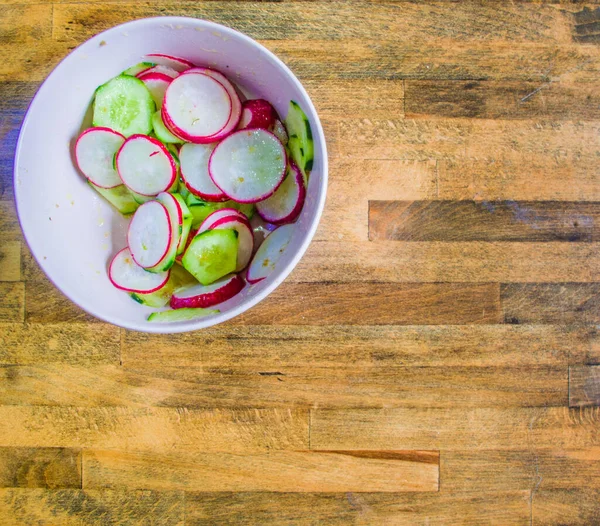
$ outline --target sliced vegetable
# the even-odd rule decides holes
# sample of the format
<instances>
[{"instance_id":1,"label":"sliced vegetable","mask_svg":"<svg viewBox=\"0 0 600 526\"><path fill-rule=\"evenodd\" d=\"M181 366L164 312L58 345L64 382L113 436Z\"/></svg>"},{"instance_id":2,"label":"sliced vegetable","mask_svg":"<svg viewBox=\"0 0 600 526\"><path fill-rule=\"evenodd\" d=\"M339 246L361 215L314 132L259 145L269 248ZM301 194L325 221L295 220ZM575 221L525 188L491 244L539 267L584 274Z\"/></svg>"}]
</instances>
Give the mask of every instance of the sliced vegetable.
<instances>
[{"instance_id":1,"label":"sliced vegetable","mask_svg":"<svg viewBox=\"0 0 600 526\"><path fill-rule=\"evenodd\" d=\"M252 256L254 245L254 236L253 231L249 223L245 217L228 216L218 220L211 225L210 230L233 229L238 232L238 242L237 261L235 271L238 272L244 269L248 264Z\"/></svg>"},{"instance_id":2,"label":"sliced vegetable","mask_svg":"<svg viewBox=\"0 0 600 526\"><path fill-rule=\"evenodd\" d=\"M98 88L95 95L93 115L93 127L107 127L120 133L127 137L136 134L148 134L152 129L151 119L155 109L155 104L149 91L143 82L137 78L127 75L119 75Z\"/></svg>"},{"instance_id":3,"label":"sliced vegetable","mask_svg":"<svg viewBox=\"0 0 600 526\"><path fill-rule=\"evenodd\" d=\"M182 180L189 191L195 195L205 200L217 202L229 200L228 198L214 183L210 177L208 168L209 158L217 144L199 144L187 143L182 146L180 151L181 171Z\"/></svg>"},{"instance_id":4,"label":"sliced vegetable","mask_svg":"<svg viewBox=\"0 0 600 526\"><path fill-rule=\"evenodd\" d=\"M149 315L148 320L150 322L170 323L171 322L187 321L204 317L220 313L220 310L214 309L188 308L190 309L181 309L156 312Z\"/></svg>"},{"instance_id":5,"label":"sliced vegetable","mask_svg":"<svg viewBox=\"0 0 600 526\"><path fill-rule=\"evenodd\" d=\"M165 270L162 264L172 249L174 233L171 219L167 210L163 204L157 201L149 201L138 208L130 223L127 236L129 249L135 262L140 266L148 270L159 272Z\"/></svg>"},{"instance_id":6,"label":"sliced vegetable","mask_svg":"<svg viewBox=\"0 0 600 526\"><path fill-rule=\"evenodd\" d=\"M257 283L268 277L274 270L277 263L289 245L294 229L294 225L284 225L271 232L260 246L253 259L248 269L246 278L249 283Z\"/></svg>"},{"instance_id":7,"label":"sliced vegetable","mask_svg":"<svg viewBox=\"0 0 600 526\"><path fill-rule=\"evenodd\" d=\"M231 98L226 89L221 83L211 77L201 73L185 73L172 81L166 92L162 110L162 118L166 126L178 136L188 141L198 143L208 143L213 142L212 137L221 131L228 123L232 109L232 103Z\"/></svg>"},{"instance_id":8,"label":"sliced vegetable","mask_svg":"<svg viewBox=\"0 0 600 526\"><path fill-rule=\"evenodd\" d=\"M158 64L163 66L167 66L177 71L177 72L181 72L194 67L193 63L187 60L182 58L160 53L152 53L147 55L148 59Z\"/></svg>"},{"instance_id":9,"label":"sliced vegetable","mask_svg":"<svg viewBox=\"0 0 600 526\"><path fill-rule=\"evenodd\" d=\"M242 106L242 113L240 121L238 125L238 129L254 129L258 128L268 130L273 126L277 118L276 112L271 104L267 101L263 99L246 100Z\"/></svg>"},{"instance_id":10,"label":"sliced vegetable","mask_svg":"<svg viewBox=\"0 0 600 526\"><path fill-rule=\"evenodd\" d=\"M109 269L109 279L116 288L129 292L144 293L151 293L160 289L168 282L170 272L152 273L148 272L137 264L133 259L130 250L126 247L116 254L110 264Z\"/></svg>"},{"instance_id":11,"label":"sliced vegetable","mask_svg":"<svg viewBox=\"0 0 600 526\"><path fill-rule=\"evenodd\" d=\"M210 176L217 187L233 200L243 203L253 203L265 199L274 193L285 177L286 166L287 162L285 149L278 139L268 131L260 129L237 131L220 142L214 150L209 161L209 170Z\"/></svg>"},{"instance_id":12,"label":"sliced vegetable","mask_svg":"<svg viewBox=\"0 0 600 526\"><path fill-rule=\"evenodd\" d=\"M259 214L265 221L275 224L283 224L292 222L297 218L301 211L306 197L306 189L304 177L293 162L288 165L288 169L286 177L284 181L274 194L266 200L257 203L256 207Z\"/></svg>"},{"instance_id":13,"label":"sliced vegetable","mask_svg":"<svg viewBox=\"0 0 600 526\"><path fill-rule=\"evenodd\" d=\"M148 70L157 64L153 62L141 62L137 64L128 68L122 72L123 75L136 76L141 73Z\"/></svg>"},{"instance_id":14,"label":"sliced vegetable","mask_svg":"<svg viewBox=\"0 0 600 526\"><path fill-rule=\"evenodd\" d=\"M143 196L152 196L169 189L177 182L177 166L172 156L164 145L156 139L143 135L133 135L123 144L116 157L117 168L122 181L129 189Z\"/></svg>"},{"instance_id":15,"label":"sliced vegetable","mask_svg":"<svg viewBox=\"0 0 600 526\"><path fill-rule=\"evenodd\" d=\"M274 123L272 128L272 132L280 141L284 146L288 144L288 135L284 125L278 118Z\"/></svg>"},{"instance_id":16,"label":"sliced vegetable","mask_svg":"<svg viewBox=\"0 0 600 526\"><path fill-rule=\"evenodd\" d=\"M197 197L190 193L186 198L186 203L193 217L192 228L198 228L207 217L212 213L220 209L227 208L233 208L243 213L248 219L252 218L256 207L252 204L244 204L229 200L221 203L209 202Z\"/></svg>"},{"instance_id":17,"label":"sliced vegetable","mask_svg":"<svg viewBox=\"0 0 600 526\"><path fill-rule=\"evenodd\" d=\"M158 140L164 143L171 143L176 144L184 142L179 138L174 135L167 129L162 120L160 109L153 115L152 122L155 135Z\"/></svg>"},{"instance_id":18,"label":"sliced vegetable","mask_svg":"<svg viewBox=\"0 0 600 526\"><path fill-rule=\"evenodd\" d=\"M233 208L224 208L215 211L210 214L202 223L198 229L199 233L203 232L212 228L214 224L224 218L229 218L231 217L240 219L245 221L246 217L242 213L237 210Z\"/></svg>"},{"instance_id":19,"label":"sliced vegetable","mask_svg":"<svg viewBox=\"0 0 600 526\"><path fill-rule=\"evenodd\" d=\"M158 64L136 75L139 79L142 75L153 74L160 74L168 76L172 79L176 78L180 74L176 70L168 66Z\"/></svg>"},{"instance_id":20,"label":"sliced vegetable","mask_svg":"<svg viewBox=\"0 0 600 526\"><path fill-rule=\"evenodd\" d=\"M122 184L113 188L107 189L99 187L88 181L88 184L121 213L125 215L131 214L136 211L140 204L135 199L132 193L128 190L126 186Z\"/></svg>"},{"instance_id":21,"label":"sliced vegetable","mask_svg":"<svg viewBox=\"0 0 600 526\"><path fill-rule=\"evenodd\" d=\"M183 267L203 285L208 285L220 278L234 271L236 267L238 244L238 232L228 228L227 230L210 230L196 235L185 252L182 261Z\"/></svg>"},{"instance_id":22,"label":"sliced vegetable","mask_svg":"<svg viewBox=\"0 0 600 526\"><path fill-rule=\"evenodd\" d=\"M289 136L288 147L290 150L291 156L296 164L301 170L306 177L312 169L314 156L314 146L311 128L308 118L300 107L295 101L291 101L285 121L286 126Z\"/></svg>"},{"instance_id":23,"label":"sliced vegetable","mask_svg":"<svg viewBox=\"0 0 600 526\"><path fill-rule=\"evenodd\" d=\"M174 233L172 240L172 244L167 255L164 259L166 266L167 262L169 269L175 262L178 251L180 246L185 247L185 240L182 240L182 236L184 228L183 224L184 222L183 211L179 202L173 194L167 192L163 192L157 195L156 200L164 205L168 212L171 222L171 226Z\"/></svg>"},{"instance_id":24,"label":"sliced vegetable","mask_svg":"<svg viewBox=\"0 0 600 526\"><path fill-rule=\"evenodd\" d=\"M187 242L191 227L193 217L189 209L181 195L175 193L171 194L177 201L182 212L183 223L182 224L182 230L179 243L177 249L177 255L182 254L187 245Z\"/></svg>"},{"instance_id":25,"label":"sliced vegetable","mask_svg":"<svg viewBox=\"0 0 600 526\"><path fill-rule=\"evenodd\" d=\"M94 127L86 130L80 135L75 145L75 156L78 167L90 182L99 187L108 189L116 187L122 184L117 171L114 165L114 159L117 152L125 141L125 137L121 134L105 127Z\"/></svg>"},{"instance_id":26,"label":"sliced vegetable","mask_svg":"<svg viewBox=\"0 0 600 526\"><path fill-rule=\"evenodd\" d=\"M162 106L166 90L173 79L164 73L153 72L145 72L138 77L143 82L150 92L157 108L159 111Z\"/></svg>"},{"instance_id":27,"label":"sliced vegetable","mask_svg":"<svg viewBox=\"0 0 600 526\"><path fill-rule=\"evenodd\" d=\"M233 297L243 289L245 284L244 280L238 274L231 274L207 286L200 285L179 289L174 292L170 301L170 305L172 309L193 308L204 308L213 306L223 302Z\"/></svg>"}]
</instances>

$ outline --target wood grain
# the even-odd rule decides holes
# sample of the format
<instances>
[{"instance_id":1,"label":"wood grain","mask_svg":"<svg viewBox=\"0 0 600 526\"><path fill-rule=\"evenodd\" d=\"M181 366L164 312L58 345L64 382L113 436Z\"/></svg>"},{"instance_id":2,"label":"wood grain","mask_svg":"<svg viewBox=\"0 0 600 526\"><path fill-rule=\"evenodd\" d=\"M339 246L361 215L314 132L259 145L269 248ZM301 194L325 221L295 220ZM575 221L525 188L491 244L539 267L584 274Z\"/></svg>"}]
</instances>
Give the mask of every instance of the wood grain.
<instances>
[{"instance_id":1,"label":"wood grain","mask_svg":"<svg viewBox=\"0 0 600 526\"><path fill-rule=\"evenodd\" d=\"M184 492L172 491L159 492L139 490L120 491L116 490L82 490L73 489L57 490L23 489L0 489L0 519L5 526L20 526L32 524L59 524L69 526L103 526L108 523L121 526L132 524L158 524L166 526L182 526L184 522Z\"/></svg>"},{"instance_id":2,"label":"wood grain","mask_svg":"<svg viewBox=\"0 0 600 526\"><path fill-rule=\"evenodd\" d=\"M286 326L212 327L199 332L169 336L146 334L130 331L123 331L123 349L121 358L124 365L150 365L159 366L167 362L172 366L202 366L211 368L228 367L235 363L237 367L261 367L266 370L274 370L280 367L303 367L336 368L347 366L367 368L397 366L440 366L505 367L527 365L543 365L562 366L588 355L590 346L597 336L594 329L563 328L550 325L474 325L470 326L308 326Z\"/></svg>"},{"instance_id":3,"label":"wood grain","mask_svg":"<svg viewBox=\"0 0 600 526\"><path fill-rule=\"evenodd\" d=\"M96 323L88 325L60 324L28 324L15 323L2 325L2 344L0 348L0 364L33 364L50 363L91 364L109 363L116 364L120 363L120 336L119 329L115 326Z\"/></svg>"},{"instance_id":4,"label":"wood grain","mask_svg":"<svg viewBox=\"0 0 600 526\"><path fill-rule=\"evenodd\" d=\"M504 284L501 288L501 299L504 318L507 323L597 323L600 319L600 299L598 295L600 291L600 285L593 283L565 283L563 284Z\"/></svg>"},{"instance_id":5,"label":"wood grain","mask_svg":"<svg viewBox=\"0 0 600 526\"><path fill-rule=\"evenodd\" d=\"M239 492L235 493L186 493L186 522L192 525L210 524L241 524L248 525L281 524L305 525L319 523L335 525L360 524L384 524L407 525L434 523L475 525L485 523L496 523L506 525L525 524L529 519L528 492L516 492L469 494L420 493L418 497L401 493L358 493L332 494Z\"/></svg>"},{"instance_id":6,"label":"wood grain","mask_svg":"<svg viewBox=\"0 0 600 526\"><path fill-rule=\"evenodd\" d=\"M559 406L568 404L568 367L499 368L495 367L379 367L366 370L360 367L327 368L299 367L265 369L259 366L238 368L233 365L213 370L201 367L109 366L81 367L51 364L36 366L7 366L0 368L0 404L25 406L138 407L160 406L165 407L210 408L355 407L377 408L386 407L423 407Z\"/></svg>"},{"instance_id":7,"label":"wood grain","mask_svg":"<svg viewBox=\"0 0 600 526\"><path fill-rule=\"evenodd\" d=\"M0 282L0 323L11 322L24 322L25 296L25 292L24 283L20 282L11 283L9 282Z\"/></svg>"},{"instance_id":8,"label":"wood grain","mask_svg":"<svg viewBox=\"0 0 600 526\"><path fill-rule=\"evenodd\" d=\"M537 493L533 502L533 516L534 524L546 526L557 526L567 524L575 526L582 526L592 524L596 521L600 512L600 491L583 486L575 488L541 490Z\"/></svg>"},{"instance_id":9,"label":"wood grain","mask_svg":"<svg viewBox=\"0 0 600 526\"><path fill-rule=\"evenodd\" d=\"M432 451L377 451L364 456L361 452L345 451L273 451L268 453L248 455L221 453L166 455L147 453L134 453L91 451L86 450L83 455L85 476L84 488L96 489L110 487L120 489L129 488L163 490L214 491L229 491L320 492L374 491L379 492L416 491L437 492L439 484L439 453Z\"/></svg>"},{"instance_id":10,"label":"wood grain","mask_svg":"<svg viewBox=\"0 0 600 526\"><path fill-rule=\"evenodd\" d=\"M583 365L579 366L571 366L569 369L569 405L577 407L592 406L600 406L600 365Z\"/></svg>"},{"instance_id":11,"label":"wood grain","mask_svg":"<svg viewBox=\"0 0 600 526\"><path fill-rule=\"evenodd\" d=\"M20 241L22 238L22 233L18 221L15 208L14 203L0 200L0 230L3 242L14 241Z\"/></svg>"},{"instance_id":12,"label":"wood grain","mask_svg":"<svg viewBox=\"0 0 600 526\"><path fill-rule=\"evenodd\" d=\"M597 429L600 422L600 411L596 408L569 409L565 407L501 408L448 409L418 408L411 407L391 409L319 409L311 411L311 447L315 449L348 448L356 449L414 447L439 449L444 452L464 449L473 451L522 449L527 444L535 445L536 450L559 448L584 448L600 445Z\"/></svg>"},{"instance_id":13,"label":"wood grain","mask_svg":"<svg viewBox=\"0 0 600 526\"><path fill-rule=\"evenodd\" d=\"M593 203L569 202L493 201L376 201L369 201L369 240L434 241L543 242L559 241L568 242L589 242L599 238L600 205Z\"/></svg>"},{"instance_id":14,"label":"wood grain","mask_svg":"<svg viewBox=\"0 0 600 526\"><path fill-rule=\"evenodd\" d=\"M308 449L308 411L284 409L212 410L195 410L184 408L66 407L31 407L1 406L0 417L6 425L0 432L0 446L46 447L50 445L71 448L90 448L106 450L131 450L155 452L199 452L219 452L240 453L283 450L297 450Z\"/></svg>"},{"instance_id":15,"label":"wood grain","mask_svg":"<svg viewBox=\"0 0 600 526\"><path fill-rule=\"evenodd\" d=\"M0 447L0 488L45 488L50 489L81 488L81 451L55 447L41 448L11 447Z\"/></svg>"},{"instance_id":16,"label":"wood grain","mask_svg":"<svg viewBox=\"0 0 600 526\"><path fill-rule=\"evenodd\" d=\"M0 245L0 281L19 281L21 278L21 242L5 242Z\"/></svg>"}]
</instances>

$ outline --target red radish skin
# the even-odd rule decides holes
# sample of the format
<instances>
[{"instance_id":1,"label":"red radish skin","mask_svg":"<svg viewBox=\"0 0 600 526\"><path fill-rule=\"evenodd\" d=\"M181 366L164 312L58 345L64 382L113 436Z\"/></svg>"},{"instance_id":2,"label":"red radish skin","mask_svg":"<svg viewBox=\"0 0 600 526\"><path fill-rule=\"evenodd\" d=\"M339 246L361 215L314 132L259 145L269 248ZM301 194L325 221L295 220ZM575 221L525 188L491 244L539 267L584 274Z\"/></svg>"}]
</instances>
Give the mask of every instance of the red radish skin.
<instances>
[{"instance_id":1,"label":"red radish skin","mask_svg":"<svg viewBox=\"0 0 600 526\"><path fill-rule=\"evenodd\" d=\"M187 144L182 146L180 153L180 172L182 181L188 190L193 194L207 201L214 202L220 202L227 201L228 197L219 190L212 182L208 173L208 160L211 152L207 151L210 145L199 145ZM202 158L196 157L196 153L200 147ZM199 170L199 172L194 173L195 170Z\"/></svg>"},{"instance_id":2,"label":"red radish skin","mask_svg":"<svg viewBox=\"0 0 600 526\"><path fill-rule=\"evenodd\" d=\"M254 233L246 217L242 219L234 216L220 218L210 226L209 230L222 229L235 229L238 233L238 254L236 268L236 273L246 268L252 257L254 249Z\"/></svg>"},{"instance_id":3,"label":"red radish skin","mask_svg":"<svg viewBox=\"0 0 600 526\"><path fill-rule=\"evenodd\" d=\"M187 238L185 247L182 253L176 256L176 262L181 264L182 258L194 237L199 233L199 229L190 229L190 231Z\"/></svg>"},{"instance_id":4,"label":"red radish skin","mask_svg":"<svg viewBox=\"0 0 600 526\"><path fill-rule=\"evenodd\" d=\"M143 72L138 78L143 81L146 80L152 80L163 81L170 84L173 79L169 76L163 73L155 72Z\"/></svg>"},{"instance_id":5,"label":"red radish skin","mask_svg":"<svg viewBox=\"0 0 600 526\"><path fill-rule=\"evenodd\" d=\"M277 113L271 104L267 101L263 99L246 100L242 106L242 115L237 129L261 129L270 130L275 123L277 117Z\"/></svg>"},{"instance_id":6,"label":"red radish skin","mask_svg":"<svg viewBox=\"0 0 600 526\"><path fill-rule=\"evenodd\" d=\"M146 55L152 62L171 67L179 72L182 72L194 67L193 63L187 60L182 58L160 53L154 53Z\"/></svg>"},{"instance_id":7,"label":"red radish skin","mask_svg":"<svg viewBox=\"0 0 600 526\"><path fill-rule=\"evenodd\" d=\"M183 223L183 211L179 202L175 197L173 197L171 193L165 192L163 192L157 195L157 199L162 196L166 199L170 199L172 201L176 208L178 216L177 219L178 225L182 225Z\"/></svg>"},{"instance_id":8,"label":"red radish skin","mask_svg":"<svg viewBox=\"0 0 600 526\"><path fill-rule=\"evenodd\" d=\"M223 191L223 193L229 197L229 199L244 204L253 204L268 198L276 192L276 191L283 182L287 171L288 158L286 149L275 135L268 131L260 129L260 131L271 136L277 140L281 146L283 162L283 169L280 175L278 182L267 192L258 196L254 196L250 199L243 199L238 196L231 196L221 187L215 178L211 167L215 154L218 150L218 147L214 149L209 160L209 173L215 185ZM249 133L256 130L238 130L227 137L228 140L238 134ZM218 146L223 144L222 142Z\"/></svg>"},{"instance_id":9,"label":"red radish skin","mask_svg":"<svg viewBox=\"0 0 600 526\"><path fill-rule=\"evenodd\" d=\"M237 210L232 208L224 208L215 211L205 218L205 219L201 224L198 229L198 233L201 233L211 228L213 224L222 219L231 217L236 218L247 221L246 216Z\"/></svg>"},{"instance_id":10,"label":"red radish skin","mask_svg":"<svg viewBox=\"0 0 600 526\"><path fill-rule=\"evenodd\" d=\"M78 149L81 139L89 133L96 131L100 131L110 133L121 138L125 141L126 140L125 136L118 132L109 128L105 127L94 127L86 130L79 136L75 144L75 158L79 169L87 179L97 186L107 189L113 188L120 186L120 182L113 186L104 186L99 184L93 180L82 170L79 162L77 153Z\"/></svg>"},{"instance_id":11,"label":"red radish skin","mask_svg":"<svg viewBox=\"0 0 600 526\"><path fill-rule=\"evenodd\" d=\"M293 172L288 174L288 177L293 177L295 183L294 185L298 192L297 198L293 207L288 213L282 216L273 215L272 210L269 210L268 205L269 199L273 199L277 197L277 192L272 196L266 200L257 203L256 208L259 215L267 222L277 225L281 225L293 222L299 216L304 204L306 196L306 186L302 173L295 164L291 162L289 167Z\"/></svg>"},{"instance_id":12,"label":"red radish skin","mask_svg":"<svg viewBox=\"0 0 600 526\"><path fill-rule=\"evenodd\" d=\"M198 72L186 73L181 75L171 83L167 89L161 113L163 121L170 131L180 138L189 142L200 144L207 144L220 139L222 133L229 125L233 110L233 102L230 94L226 87L218 80L210 76L203 73ZM223 89L229 100L229 113L223 124L219 130L209 135L192 135L184 130L176 123L171 111L169 108L170 94L175 88L179 87L179 83L183 81L191 75L203 75L204 77L209 78Z\"/></svg>"},{"instance_id":13,"label":"red radish skin","mask_svg":"<svg viewBox=\"0 0 600 526\"><path fill-rule=\"evenodd\" d=\"M146 206L152 203L155 203L161 206L164 212L167 222L169 225L169 236L164 251L160 257L151 266L150 264L143 268L150 268L156 265L162 261L167 254L171 245L172 238L174 234L171 227L171 223L168 212L166 208L163 204L156 201L150 201L142 205L138 208L138 212L143 206ZM128 242L128 246L131 246L130 240L131 226L133 223L133 219L129 224L127 236ZM137 265L141 266L135 257L132 252L132 258Z\"/></svg>"},{"instance_id":14,"label":"red radish skin","mask_svg":"<svg viewBox=\"0 0 600 526\"><path fill-rule=\"evenodd\" d=\"M125 181L119 169L119 158L124 148L128 143L130 141L142 138L150 142L166 155L170 163L172 171L172 175L168 185L165 186L161 191L165 191L172 187L177 177L177 166L169 150L157 139L140 134L136 134L129 137L121 147L116 155L116 162L117 170L122 181L127 187L139 194L146 197L153 197L159 193L160 191L154 194L148 194L141 192L129 187Z\"/></svg>"},{"instance_id":15,"label":"red radish skin","mask_svg":"<svg viewBox=\"0 0 600 526\"><path fill-rule=\"evenodd\" d=\"M211 202L223 202L229 200L227 196L222 193L218 195L204 193L191 186L185 178L182 171L182 179L186 188L194 195L206 201Z\"/></svg>"},{"instance_id":16,"label":"red radish skin","mask_svg":"<svg viewBox=\"0 0 600 526\"><path fill-rule=\"evenodd\" d=\"M159 74L164 75L168 77L172 80L178 76L180 76L178 72L169 66L157 65L142 71L137 74L136 77L140 78L143 76L151 74Z\"/></svg>"},{"instance_id":17,"label":"red radish skin","mask_svg":"<svg viewBox=\"0 0 600 526\"><path fill-rule=\"evenodd\" d=\"M184 290L175 292L172 297L170 303L171 308L175 309L186 308L204 308L213 306L221 303L233 297L243 289L245 285L243 278L238 275L233 275L225 281L220 287L213 291L207 292L203 292L204 288L209 290L215 287L210 286L206 287L200 285ZM194 292L195 288L199 293L191 296L183 297L181 296L187 292L189 294Z\"/></svg>"},{"instance_id":18,"label":"red radish skin","mask_svg":"<svg viewBox=\"0 0 600 526\"><path fill-rule=\"evenodd\" d=\"M109 279L115 288L122 290L127 292L140 293L146 294L155 292L161 289L167 282L170 276L170 270L166 272L166 276L163 282L159 285L152 289L144 290L129 288L124 287L118 284L113 280L112 273L113 264L119 255L123 252L130 250L126 247L118 252L113 258L109 266L109 270L108 275ZM135 261L132 255L132 259L136 265Z\"/></svg>"},{"instance_id":19,"label":"red radish skin","mask_svg":"<svg viewBox=\"0 0 600 526\"><path fill-rule=\"evenodd\" d=\"M139 76L138 78L144 82L151 93L158 109L162 106L162 101L164 98L164 93L173 79L169 76L163 73L151 72Z\"/></svg>"}]
</instances>

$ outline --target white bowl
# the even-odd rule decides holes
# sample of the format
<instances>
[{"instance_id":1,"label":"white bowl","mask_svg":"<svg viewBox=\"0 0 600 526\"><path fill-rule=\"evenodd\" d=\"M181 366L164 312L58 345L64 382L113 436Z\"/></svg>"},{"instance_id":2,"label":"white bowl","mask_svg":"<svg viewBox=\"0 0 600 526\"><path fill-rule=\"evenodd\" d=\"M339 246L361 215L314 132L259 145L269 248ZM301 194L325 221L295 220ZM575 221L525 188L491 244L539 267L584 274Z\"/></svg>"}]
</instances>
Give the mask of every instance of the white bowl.
<instances>
[{"instance_id":1,"label":"white bowl","mask_svg":"<svg viewBox=\"0 0 600 526\"><path fill-rule=\"evenodd\" d=\"M323 130L315 109L307 93L292 72L272 53L250 38L229 28L207 21L182 17L160 17L134 21L115 27L92 38L70 53L47 78L32 102L22 125L15 157L15 193L19 219L26 239L35 258L50 280L72 301L97 318L128 329L157 333L170 333L190 331L221 323L247 310L270 294L289 274L304 254L316 230L325 201L328 171L326 146ZM96 88L129 66L139 62L142 56L153 51L184 57L196 63L216 67L254 96L268 99L284 117L290 100L297 101L309 118L315 143L315 163L311 174L306 201L290 245L271 276L259 284L248 286L238 295L220 306L221 314L197 320L167 324L153 324L145 320L153 309L139 305L109 283L106 270L112 255L126 245L125 234L128 222L88 186L75 167L72 157L72 145L80 130Z\"/></svg>"}]
</instances>

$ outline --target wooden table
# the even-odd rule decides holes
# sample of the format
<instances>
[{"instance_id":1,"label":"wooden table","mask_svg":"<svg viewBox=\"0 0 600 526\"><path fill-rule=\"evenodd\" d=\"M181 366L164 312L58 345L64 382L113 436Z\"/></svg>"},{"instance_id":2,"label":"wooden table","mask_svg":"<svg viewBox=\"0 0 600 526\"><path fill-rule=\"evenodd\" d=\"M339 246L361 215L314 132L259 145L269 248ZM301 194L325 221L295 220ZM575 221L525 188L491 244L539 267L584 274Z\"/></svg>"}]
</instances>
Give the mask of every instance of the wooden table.
<instances>
[{"instance_id":1,"label":"wooden table","mask_svg":"<svg viewBox=\"0 0 600 526\"><path fill-rule=\"evenodd\" d=\"M441 524L600 524L600 8L578 4L351 2L39 2L0 0L0 361L0 524L9 524ZM249 313L217 328L178 336L152 336L127 331L95 321L64 298L42 274L25 246L14 211L11 162L20 122L37 85L69 50L99 31L125 21L155 15L186 15L214 20L246 32L279 55L302 80L318 108L326 130L331 166L328 202L317 236L300 265L279 289Z\"/></svg>"}]
</instances>

